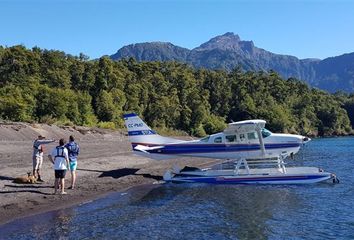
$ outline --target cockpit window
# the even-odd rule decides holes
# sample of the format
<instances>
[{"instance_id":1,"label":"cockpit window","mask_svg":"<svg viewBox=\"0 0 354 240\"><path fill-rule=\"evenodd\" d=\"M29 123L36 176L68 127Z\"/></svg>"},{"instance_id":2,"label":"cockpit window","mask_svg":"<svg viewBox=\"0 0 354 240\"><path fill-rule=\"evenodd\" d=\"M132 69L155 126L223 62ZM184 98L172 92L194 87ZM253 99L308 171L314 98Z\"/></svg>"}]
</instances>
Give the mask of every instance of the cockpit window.
<instances>
[{"instance_id":1,"label":"cockpit window","mask_svg":"<svg viewBox=\"0 0 354 240\"><path fill-rule=\"evenodd\" d=\"M268 130L264 128L263 128L261 132L262 133L262 137L265 138L271 135L272 133Z\"/></svg>"},{"instance_id":2,"label":"cockpit window","mask_svg":"<svg viewBox=\"0 0 354 240\"><path fill-rule=\"evenodd\" d=\"M249 140L253 140L258 138L257 134L254 132L250 132L252 133L247 133L247 136Z\"/></svg>"},{"instance_id":3,"label":"cockpit window","mask_svg":"<svg viewBox=\"0 0 354 240\"><path fill-rule=\"evenodd\" d=\"M210 138L210 136L206 136L208 137L205 137L201 139L199 140L203 142L208 142Z\"/></svg>"},{"instance_id":4,"label":"cockpit window","mask_svg":"<svg viewBox=\"0 0 354 240\"><path fill-rule=\"evenodd\" d=\"M214 143L222 143L222 138L220 137L218 137L214 139Z\"/></svg>"}]
</instances>

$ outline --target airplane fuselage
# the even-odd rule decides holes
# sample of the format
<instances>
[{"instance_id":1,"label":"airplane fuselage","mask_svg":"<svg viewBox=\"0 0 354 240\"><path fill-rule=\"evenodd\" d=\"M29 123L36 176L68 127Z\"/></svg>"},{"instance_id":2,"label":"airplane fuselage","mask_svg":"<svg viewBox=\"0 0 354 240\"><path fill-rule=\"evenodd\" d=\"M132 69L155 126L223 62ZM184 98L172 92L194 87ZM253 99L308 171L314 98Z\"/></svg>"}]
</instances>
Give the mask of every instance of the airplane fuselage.
<instances>
[{"instance_id":1,"label":"airplane fuselage","mask_svg":"<svg viewBox=\"0 0 354 240\"><path fill-rule=\"evenodd\" d=\"M246 158L247 159L272 158L282 155L287 156L297 153L303 144L311 139L299 135L289 134L280 134L272 133L264 128L266 122L263 120L249 120L231 123L228 126L223 132L213 134L202 139L187 141L161 136L154 131L149 127L135 114L126 114L124 117L132 147L135 153L151 158L159 160L180 157L198 157L205 158L228 159Z\"/></svg>"},{"instance_id":2,"label":"airplane fuselage","mask_svg":"<svg viewBox=\"0 0 354 240\"><path fill-rule=\"evenodd\" d=\"M269 158L276 157L280 155L287 155L296 154L300 149L303 143L303 137L298 135L284 134L272 134L263 139L265 148L265 154L262 155L261 147L257 138L253 139L248 139L247 133L244 138L240 139L237 135L235 141L228 141L228 136L223 133L218 133L203 139L190 141L183 141L175 143L156 144L142 143L132 143L133 149L138 145L143 145L151 148L145 152L137 151L136 152L142 155L148 155L155 159L160 159L182 157L194 157L211 158L224 159L247 158L245 159ZM161 148L152 149L155 147L153 146L160 146ZM248 135L252 138L255 135Z\"/></svg>"}]
</instances>

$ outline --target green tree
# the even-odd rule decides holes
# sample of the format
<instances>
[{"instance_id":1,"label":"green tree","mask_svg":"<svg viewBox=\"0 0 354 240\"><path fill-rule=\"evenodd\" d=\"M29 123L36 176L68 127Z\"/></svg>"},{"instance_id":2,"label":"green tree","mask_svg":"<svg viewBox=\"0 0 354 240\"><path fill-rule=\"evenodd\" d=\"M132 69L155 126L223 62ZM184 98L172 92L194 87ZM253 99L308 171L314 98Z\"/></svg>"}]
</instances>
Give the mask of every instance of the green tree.
<instances>
[{"instance_id":1,"label":"green tree","mask_svg":"<svg viewBox=\"0 0 354 240\"><path fill-rule=\"evenodd\" d=\"M111 94L104 90L102 90L99 94L97 98L96 105L96 110L97 116L100 121L104 121L106 122L114 120L114 119L117 115L117 112L113 102L113 99Z\"/></svg>"}]
</instances>

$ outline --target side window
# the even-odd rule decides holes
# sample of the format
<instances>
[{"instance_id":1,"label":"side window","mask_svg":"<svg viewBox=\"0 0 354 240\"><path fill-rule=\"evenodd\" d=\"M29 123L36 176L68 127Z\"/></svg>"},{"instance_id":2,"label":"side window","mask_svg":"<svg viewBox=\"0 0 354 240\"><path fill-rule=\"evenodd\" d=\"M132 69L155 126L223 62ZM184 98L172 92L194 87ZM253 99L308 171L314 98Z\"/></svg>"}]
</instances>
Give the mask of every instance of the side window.
<instances>
[{"instance_id":1,"label":"side window","mask_svg":"<svg viewBox=\"0 0 354 240\"><path fill-rule=\"evenodd\" d=\"M218 137L214 139L214 143L222 143L222 138L220 137Z\"/></svg>"},{"instance_id":2,"label":"side window","mask_svg":"<svg viewBox=\"0 0 354 240\"><path fill-rule=\"evenodd\" d=\"M240 141L244 141L245 139L245 134L240 134L239 137L240 137Z\"/></svg>"},{"instance_id":3,"label":"side window","mask_svg":"<svg viewBox=\"0 0 354 240\"><path fill-rule=\"evenodd\" d=\"M226 142L236 142L236 135L227 135L226 137L225 135Z\"/></svg>"},{"instance_id":4,"label":"side window","mask_svg":"<svg viewBox=\"0 0 354 240\"><path fill-rule=\"evenodd\" d=\"M252 140L257 139L257 136L255 132L250 132L252 133L247 133L247 136L249 140Z\"/></svg>"}]
</instances>

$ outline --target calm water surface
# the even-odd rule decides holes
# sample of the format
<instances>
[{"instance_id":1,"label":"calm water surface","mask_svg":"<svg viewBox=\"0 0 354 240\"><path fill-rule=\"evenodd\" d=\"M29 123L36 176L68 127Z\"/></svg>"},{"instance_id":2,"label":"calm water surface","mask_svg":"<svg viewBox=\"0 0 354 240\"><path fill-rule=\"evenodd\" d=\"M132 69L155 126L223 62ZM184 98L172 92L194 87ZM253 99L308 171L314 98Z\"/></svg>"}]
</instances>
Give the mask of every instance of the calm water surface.
<instances>
[{"instance_id":1,"label":"calm water surface","mask_svg":"<svg viewBox=\"0 0 354 240\"><path fill-rule=\"evenodd\" d=\"M340 184L321 183L309 185L287 186L207 185L201 184L171 184L144 186L134 188L124 193L116 193L102 199L71 208L47 213L14 221L8 224L0 226L0 239L7 239L188 239L354 239L354 137L340 138L317 139L310 142L292 162L299 166L317 166L329 171L336 173L340 180Z\"/></svg>"}]
</instances>

